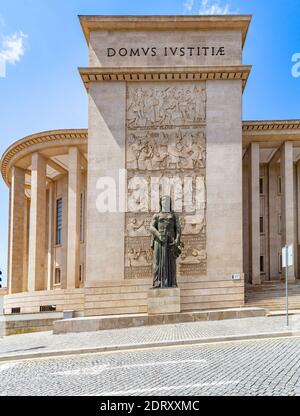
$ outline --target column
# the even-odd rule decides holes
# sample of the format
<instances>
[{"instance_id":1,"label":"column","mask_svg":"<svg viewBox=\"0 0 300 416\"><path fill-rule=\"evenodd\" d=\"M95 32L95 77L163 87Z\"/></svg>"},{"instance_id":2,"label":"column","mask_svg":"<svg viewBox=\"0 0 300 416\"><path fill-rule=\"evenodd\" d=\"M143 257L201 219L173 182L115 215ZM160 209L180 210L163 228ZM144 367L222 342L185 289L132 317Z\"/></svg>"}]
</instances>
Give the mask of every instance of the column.
<instances>
[{"instance_id":1,"label":"column","mask_svg":"<svg viewBox=\"0 0 300 416\"><path fill-rule=\"evenodd\" d=\"M282 241L281 239L282 246L287 245L293 244L295 249L295 227L294 204L294 183L293 160L293 142L284 142L281 149L281 156L280 167L281 171L282 195L281 203L282 233ZM289 267L289 280L295 280L295 270L294 265Z\"/></svg>"},{"instance_id":2,"label":"column","mask_svg":"<svg viewBox=\"0 0 300 416\"><path fill-rule=\"evenodd\" d=\"M250 230L250 264L251 278L252 284L261 284L260 269L260 223L259 225L260 217L260 207L259 184L259 178L260 174L259 167L260 160L259 151L259 143L251 143L249 151L250 153L250 161L249 168L250 166L249 179L250 183L249 184L250 196L249 200L250 204L249 208Z\"/></svg>"},{"instance_id":3,"label":"column","mask_svg":"<svg viewBox=\"0 0 300 416\"><path fill-rule=\"evenodd\" d=\"M53 197L54 193L53 191L54 185L52 181L51 181L49 185L48 194L48 233L47 256L47 290L49 290L53 289L53 244L54 228L53 223L54 225L53 216Z\"/></svg>"},{"instance_id":4,"label":"column","mask_svg":"<svg viewBox=\"0 0 300 416\"><path fill-rule=\"evenodd\" d=\"M277 279L279 272L279 260L278 255L280 252L280 248L281 244L279 241L281 240L281 236L279 233L280 224L279 215L282 209L279 209L278 182L278 163L277 156L275 159L270 161L268 168L268 197L269 219L269 260L270 276L270 280Z\"/></svg>"},{"instance_id":5,"label":"column","mask_svg":"<svg viewBox=\"0 0 300 416\"><path fill-rule=\"evenodd\" d=\"M14 166L12 169L12 176L10 192L10 216L9 259L9 270L8 289L10 294L22 292L23 282L24 249L24 233L22 232L24 225L25 216L24 209L25 174L23 170Z\"/></svg>"},{"instance_id":6,"label":"column","mask_svg":"<svg viewBox=\"0 0 300 416\"><path fill-rule=\"evenodd\" d=\"M300 159L297 163L296 168L296 184L297 188L296 196L297 194L296 209L297 230L297 232L295 244L297 244L297 255L298 257L297 272L295 272L295 276L296 274L298 279L300 276L300 225Z\"/></svg>"},{"instance_id":7,"label":"column","mask_svg":"<svg viewBox=\"0 0 300 416\"><path fill-rule=\"evenodd\" d=\"M81 173L80 153L76 147L71 147L69 150L69 163L68 186L68 229L67 252L67 288L69 289L79 287L79 264L80 258L79 247L80 241L80 207Z\"/></svg>"},{"instance_id":8,"label":"column","mask_svg":"<svg viewBox=\"0 0 300 416\"><path fill-rule=\"evenodd\" d=\"M245 281L250 283L250 268L249 270L250 265L249 261L250 257L249 234L249 184L249 152L246 152L243 158L243 178L242 176L243 184L243 268L245 276Z\"/></svg>"},{"instance_id":9,"label":"column","mask_svg":"<svg viewBox=\"0 0 300 416\"><path fill-rule=\"evenodd\" d=\"M45 286L46 239L46 160L39 154L35 152L32 156L31 191L30 223L29 236L29 255L28 278L28 290L33 291L44 290Z\"/></svg>"},{"instance_id":10,"label":"column","mask_svg":"<svg viewBox=\"0 0 300 416\"><path fill-rule=\"evenodd\" d=\"M28 198L24 195L24 223L23 227L24 239L24 246L23 244L24 250L23 248L24 252L23 265L24 263L23 270L23 290L25 293L28 289L28 241L29 213L29 202Z\"/></svg>"}]
</instances>

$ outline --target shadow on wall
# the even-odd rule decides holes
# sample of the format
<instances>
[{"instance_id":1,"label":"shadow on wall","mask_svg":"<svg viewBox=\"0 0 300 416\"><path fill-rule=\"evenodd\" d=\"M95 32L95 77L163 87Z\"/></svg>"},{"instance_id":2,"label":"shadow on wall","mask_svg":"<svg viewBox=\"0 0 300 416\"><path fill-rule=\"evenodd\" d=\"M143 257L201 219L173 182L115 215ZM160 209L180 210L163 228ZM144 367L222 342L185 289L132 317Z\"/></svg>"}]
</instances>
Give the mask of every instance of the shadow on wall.
<instances>
[{"instance_id":1,"label":"shadow on wall","mask_svg":"<svg viewBox=\"0 0 300 416\"><path fill-rule=\"evenodd\" d=\"M3 315L3 295L0 295L0 315Z\"/></svg>"},{"instance_id":2,"label":"shadow on wall","mask_svg":"<svg viewBox=\"0 0 300 416\"><path fill-rule=\"evenodd\" d=\"M7 293L7 289L5 288L0 288L0 315L4 314L3 313L3 301L4 297Z\"/></svg>"}]
</instances>

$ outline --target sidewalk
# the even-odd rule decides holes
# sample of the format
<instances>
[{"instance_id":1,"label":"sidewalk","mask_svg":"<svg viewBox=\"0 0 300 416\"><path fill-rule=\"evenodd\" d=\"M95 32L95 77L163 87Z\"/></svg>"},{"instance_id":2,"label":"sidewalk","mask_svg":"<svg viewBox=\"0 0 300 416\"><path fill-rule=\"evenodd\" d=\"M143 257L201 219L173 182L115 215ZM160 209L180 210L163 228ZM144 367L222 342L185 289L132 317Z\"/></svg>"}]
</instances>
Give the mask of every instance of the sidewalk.
<instances>
[{"instance_id":1,"label":"sidewalk","mask_svg":"<svg viewBox=\"0 0 300 416\"><path fill-rule=\"evenodd\" d=\"M9 336L0 339L0 361L4 361L31 358L110 351L116 351L143 348L150 348L166 346L241 340L290 336L300 336L300 315L292 315L290 319L290 327L286 327L285 316L260 317L218 321L205 321L167 325L149 326L123 329L105 330L95 332L77 333L54 335L50 332L44 332Z\"/></svg>"}]
</instances>

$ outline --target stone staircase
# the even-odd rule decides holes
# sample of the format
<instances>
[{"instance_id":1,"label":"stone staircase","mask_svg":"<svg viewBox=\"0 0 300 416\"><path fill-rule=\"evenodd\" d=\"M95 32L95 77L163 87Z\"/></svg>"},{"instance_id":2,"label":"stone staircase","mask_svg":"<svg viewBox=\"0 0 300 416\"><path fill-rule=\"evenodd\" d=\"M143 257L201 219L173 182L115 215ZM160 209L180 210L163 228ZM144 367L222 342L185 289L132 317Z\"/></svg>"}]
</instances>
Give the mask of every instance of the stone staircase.
<instances>
[{"instance_id":1,"label":"stone staircase","mask_svg":"<svg viewBox=\"0 0 300 416\"><path fill-rule=\"evenodd\" d=\"M256 286L248 285L246 286L245 295L246 307L262 307L270 311L277 311L285 309L285 283L282 281L269 281ZM300 280L295 280L297 282L289 283L289 310L300 310Z\"/></svg>"}]
</instances>

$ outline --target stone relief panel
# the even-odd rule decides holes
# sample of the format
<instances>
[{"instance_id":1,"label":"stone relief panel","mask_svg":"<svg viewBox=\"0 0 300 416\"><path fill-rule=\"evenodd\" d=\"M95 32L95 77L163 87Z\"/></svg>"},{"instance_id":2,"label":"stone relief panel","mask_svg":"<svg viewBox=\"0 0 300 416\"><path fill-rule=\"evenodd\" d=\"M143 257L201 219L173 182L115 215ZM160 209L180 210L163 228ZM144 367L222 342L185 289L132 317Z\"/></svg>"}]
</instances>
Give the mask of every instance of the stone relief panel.
<instances>
[{"instance_id":1,"label":"stone relief panel","mask_svg":"<svg viewBox=\"0 0 300 416\"><path fill-rule=\"evenodd\" d=\"M126 220L125 245L125 278L146 278L151 276L152 272L152 250L150 247L151 240L149 228L153 213L126 213ZM206 270L206 227L205 210L192 215L179 214L180 220L182 227L182 240L184 245L181 255L178 260L178 276L205 274Z\"/></svg>"},{"instance_id":2,"label":"stone relief panel","mask_svg":"<svg viewBox=\"0 0 300 416\"><path fill-rule=\"evenodd\" d=\"M205 129L198 129L193 127L187 128L179 128L170 128L162 130L141 130L129 132L127 139L127 169L144 171L147 170L157 170L159 171L168 169L175 170L205 168L206 161L205 142Z\"/></svg>"},{"instance_id":3,"label":"stone relief panel","mask_svg":"<svg viewBox=\"0 0 300 416\"><path fill-rule=\"evenodd\" d=\"M126 160L128 191L128 200L134 200L137 187L140 200L133 204L126 214L125 235L125 279L152 278L152 250L150 246L151 239L149 229L153 213L158 211L159 194L165 179L171 183L171 192L174 208L179 214L182 227L182 241L184 245L181 255L178 260L178 276L195 276L206 275L206 191L205 187L206 155L206 97L205 82L189 83L152 83L127 84L127 121ZM142 182L144 191L139 190Z\"/></svg>"},{"instance_id":4,"label":"stone relief panel","mask_svg":"<svg viewBox=\"0 0 300 416\"><path fill-rule=\"evenodd\" d=\"M136 86L128 89L127 112L127 127L130 129L147 126L154 127L179 126L184 125L190 126L205 122L206 116L206 94L205 83L196 83L198 84L187 83L186 85L166 84L157 84L154 88L151 84L140 86Z\"/></svg>"},{"instance_id":5,"label":"stone relief panel","mask_svg":"<svg viewBox=\"0 0 300 416\"><path fill-rule=\"evenodd\" d=\"M194 215L194 221L198 221L199 215L205 213L206 203L206 197L205 176L202 169L197 172L193 171L178 171L173 172L166 170L163 172L152 171L151 174L143 172L131 170L127 171L127 204L129 212L149 212L149 210L153 213L159 211L159 198L162 193L171 194L173 207L176 212L183 212L187 214Z\"/></svg>"}]
</instances>

